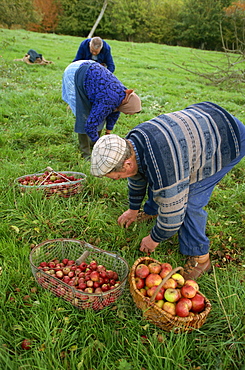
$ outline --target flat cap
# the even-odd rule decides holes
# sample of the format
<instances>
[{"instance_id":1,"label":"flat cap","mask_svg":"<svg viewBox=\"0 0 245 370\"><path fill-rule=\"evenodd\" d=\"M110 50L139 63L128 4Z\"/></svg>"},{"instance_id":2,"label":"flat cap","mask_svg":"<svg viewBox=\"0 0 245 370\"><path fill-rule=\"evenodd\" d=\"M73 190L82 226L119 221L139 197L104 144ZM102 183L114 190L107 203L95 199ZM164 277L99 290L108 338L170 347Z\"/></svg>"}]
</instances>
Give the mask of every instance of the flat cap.
<instances>
[{"instance_id":1,"label":"flat cap","mask_svg":"<svg viewBox=\"0 0 245 370\"><path fill-rule=\"evenodd\" d=\"M125 153L126 149L126 140L114 134L108 134L110 135L105 135L98 139L93 148L91 156L91 165L90 170L92 175L99 177L105 176L108 173L118 164L123 157Z\"/></svg>"}]
</instances>

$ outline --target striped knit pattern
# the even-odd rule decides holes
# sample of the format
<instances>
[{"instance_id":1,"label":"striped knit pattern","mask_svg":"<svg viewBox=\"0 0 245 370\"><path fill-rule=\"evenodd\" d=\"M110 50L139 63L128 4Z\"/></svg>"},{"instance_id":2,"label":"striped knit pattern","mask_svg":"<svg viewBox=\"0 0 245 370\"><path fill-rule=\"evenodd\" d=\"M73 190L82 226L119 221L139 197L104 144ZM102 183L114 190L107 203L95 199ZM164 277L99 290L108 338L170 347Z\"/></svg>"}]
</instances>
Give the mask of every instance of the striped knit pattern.
<instances>
[{"instance_id":1,"label":"striped knit pattern","mask_svg":"<svg viewBox=\"0 0 245 370\"><path fill-rule=\"evenodd\" d=\"M190 106L183 110L159 116L149 121L142 123L131 130L127 137L132 143L136 151L139 169L139 174L128 179L130 208L139 209L144 198L148 183L153 192L154 200L159 206L159 214L156 225L152 230L151 235L154 241L159 242L169 238L178 231L184 219L190 184L200 181L215 174L239 155L239 131L233 117L222 108L212 103L206 102Z\"/></svg>"}]
</instances>

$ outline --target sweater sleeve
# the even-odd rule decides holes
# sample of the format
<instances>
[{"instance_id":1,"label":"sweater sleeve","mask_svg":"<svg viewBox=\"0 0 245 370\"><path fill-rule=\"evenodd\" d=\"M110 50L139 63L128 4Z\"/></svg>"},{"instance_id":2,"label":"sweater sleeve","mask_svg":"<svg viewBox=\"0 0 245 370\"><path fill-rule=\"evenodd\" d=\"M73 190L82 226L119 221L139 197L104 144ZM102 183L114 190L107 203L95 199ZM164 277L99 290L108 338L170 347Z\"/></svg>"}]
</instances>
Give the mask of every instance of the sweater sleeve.
<instances>
[{"instance_id":1,"label":"sweater sleeve","mask_svg":"<svg viewBox=\"0 0 245 370\"><path fill-rule=\"evenodd\" d=\"M77 53L73 61L74 62L80 60L85 60L89 58L87 57L89 56L85 55L89 53L86 53L86 51L88 40L84 40L80 45L77 51Z\"/></svg>"},{"instance_id":2,"label":"sweater sleeve","mask_svg":"<svg viewBox=\"0 0 245 370\"><path fill-rule=\"evenodd\" d=\"M120 115L120 112L116 111L118 112L113 112L107 116L106 121L106 129L111 130L113 130L114 126Z\"/></svg>"},{"instance_id":3,"label":"sweater sleeve","mask_svg":"<svg viewBox=\"0 0 245 370\"><path fill-rule=\"evenodd\" d=\"M147 185L147 181L139 174L136 175L136 176L128 178L128 187L129 201L129 205L130 209L135 210L139 210L144 199L146 193Z\"/></svg>"},{"instance_id":4,"label":"sweater sleeve","mask_svg":"<svg viewBox=\"0 0 245 370\"><path fill-rule=\"evenodd\" d=\"M110 49L106 52L105 58L105 62L109 71L111 71L113 73L115 70L115 65L111 54Z\"/></svg>"},{"instance_id":5,"label":"sweater sleeve","mask_svg":"<svg viewBox=\"0 0 245 370\"><path fill-rule=\"evenodd\" d=\"M163 189L160 189L153 191L153 198L155 202L159 207L157 221L155 225L151 231L151 235L152 239L156 242L160 242L169 238L174 235L178 231L182 224L184 220L189 190L189 179L187 178L178 182L178 183Z\"/></svg>"},{"instance_id":6,"label":"sweater sleeve","mask_svg":"<svg viewBox=\"0 0 245 370\"><path fill-rule=\"evenodd\" d=\"M93 103L93 104L85 126L85 130L87 134L93 142L96 142L99 138L98 132L97 131L97 127L101 124L106 120L106 122L109 118L109 126L107 123L106 126L107 130L111 130L116 122L119 116L119 115L115 114L112 112L115 108L116 107L110 105L109 103L105 104L101 101L97 101Z\"/></svg>"}]
</instances>

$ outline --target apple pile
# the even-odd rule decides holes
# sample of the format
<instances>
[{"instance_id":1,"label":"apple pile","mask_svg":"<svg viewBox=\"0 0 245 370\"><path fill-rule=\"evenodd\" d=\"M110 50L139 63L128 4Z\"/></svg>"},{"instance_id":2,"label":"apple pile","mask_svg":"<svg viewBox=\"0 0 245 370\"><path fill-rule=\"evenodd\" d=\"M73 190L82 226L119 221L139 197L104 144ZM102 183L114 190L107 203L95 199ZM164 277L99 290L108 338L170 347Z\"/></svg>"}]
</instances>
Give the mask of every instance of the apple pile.
<instances>
[{"instance_id":1,"label":"apple pile","mask_svg":"<svg viewBox=\"0 0 245 370\"><path fill-rule=\"evenodd\" d=\"M49 262L41 262L37 268L47 273L51 277L57 278L62 281L66 284L73 287L78 290L89 294L94 293L101 293L106 292L115 288L119 286L120 284L119 278L117 272L107 269L104 265L100 264L93 260L89 263L84 261L79 265L76 264L74 260L70 260L66 258L61 261L54 259Z\"/></svg>"},{"instance_id":2,"label":"apple pile","mask_svg":"<svg viewBox=\"0 0 245 370\"><path fill-rule=\"evenodd\" d=\"M44 288L49 290L54 294L70 302L75 306L79 308L91 308L95 310L100 310L114 302L118 298L121 293L121 281L119 280L118 273L112 270L108 269L103 265L98 263L94 260L89 263L84 261L78 265L73 261L66 258L62 260L54 259L49 262L41 262L37 268L36 278L38 283ZM44 274L38 271L41 270L50 276L46 277Z\"/></svg>"},{"instance_id":3,"label":"apple pile","mask_svg":"<svg viewBox=\"0 0 245 370\"><path fill-rule=\"evenodd\" d=\"M82 178L76 178L75 176L51 171L46 171L42 174L24 176L18 179L19 186L49 186L44 189L50 195L56 193L64 197L69 197L73 192L73 194L78 192L79 183L71 184L71 182L78 182L84 179Z\"/></svg>"},{"instance_id":4,"label":"apple pile","mask_svg":"<svg viewBox=\"0 0 245 370\"><path fill-rule=\"evenodd\" d=\"M169 278L165 281L156 295L155 300L155 304L160 308L172 315L182 317L192 316L203 311L205 308L205 299L199 292L199 287L196 281L190 279L186 281L180 273L176 272ZM135 270L135 280L136 288L140 291L142 295L149 298L152 297L156 290L163 280L172 270L171 264L167 263L150 262L149 264L142 263L137 266Z\"/></svg>"}]
</instances>

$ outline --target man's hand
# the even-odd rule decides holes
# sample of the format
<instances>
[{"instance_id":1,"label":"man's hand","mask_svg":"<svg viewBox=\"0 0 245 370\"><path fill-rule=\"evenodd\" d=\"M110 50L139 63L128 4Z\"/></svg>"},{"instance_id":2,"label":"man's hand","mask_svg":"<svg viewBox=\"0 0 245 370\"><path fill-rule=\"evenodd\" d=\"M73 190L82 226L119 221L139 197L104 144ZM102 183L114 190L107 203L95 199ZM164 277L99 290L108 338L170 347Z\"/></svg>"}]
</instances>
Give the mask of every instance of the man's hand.
<instances>
[{"instance_id":1,"label":"man's hand","mask_svg":"<svg viewBox=\"0 0 245 370\"><path fill-rule=\"evenodd\" d=\"M148 254L152 253L159 244L158 242L153 241L153 240L149 234L148 236L144 237L141 242L140 251Z\"/></svg>"},{"instance_id":2,"label":"man's hand","mask_svg":"<svg viewBox=\"0 0 245 370\"><path fill-rule=\"evenodd\" d=\"M138 210L133 210L129 209L123 213L118 219L117 221L120 226L123 227L127 228L136 220L138 212Z\"/></svg>"}]
</instances>

